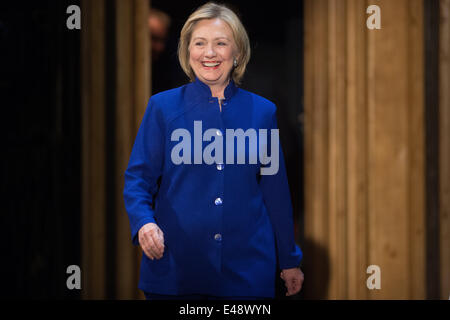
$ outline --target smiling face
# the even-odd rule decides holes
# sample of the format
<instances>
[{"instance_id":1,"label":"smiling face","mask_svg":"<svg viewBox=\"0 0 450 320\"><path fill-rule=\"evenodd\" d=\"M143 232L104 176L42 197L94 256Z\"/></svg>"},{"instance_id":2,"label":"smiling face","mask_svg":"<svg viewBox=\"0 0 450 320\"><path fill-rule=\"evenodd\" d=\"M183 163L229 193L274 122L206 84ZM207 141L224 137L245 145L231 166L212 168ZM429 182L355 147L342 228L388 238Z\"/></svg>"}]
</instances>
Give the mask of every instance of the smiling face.
<instances>
[{"instance_id":1,"label":"smiling face","mask_svg":"<svg viewBox=\"0 0 450 320\"><path fill-rule=\"evenodd\" d=\"M231 28L228 24L219 18L213 19L206 19L198 21L192 33L191 40L189 46L189 63L195 74L201 81L209 85L223 85L227 83L233 66L233 61L236 56L236 47Z\"/></svg>"}]
</instances>

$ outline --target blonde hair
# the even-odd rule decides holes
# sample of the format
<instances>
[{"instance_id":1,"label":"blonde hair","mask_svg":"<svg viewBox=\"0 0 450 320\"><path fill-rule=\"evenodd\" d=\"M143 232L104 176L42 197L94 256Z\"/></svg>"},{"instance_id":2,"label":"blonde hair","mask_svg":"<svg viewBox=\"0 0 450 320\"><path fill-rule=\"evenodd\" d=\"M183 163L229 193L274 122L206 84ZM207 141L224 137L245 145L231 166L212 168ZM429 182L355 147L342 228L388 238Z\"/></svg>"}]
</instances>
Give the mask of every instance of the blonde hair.
<instances>
[{"instance_id":1,"label":"blonde hair","mask_svg":"<svg viewBox=\"0 0 450 320\"><path fill-rule=\"evenodd\" d=\"M248 63L250 59L250 55L251 51L249 39L246 31L238 16L230 9L224 5L212 2L208 2L200 7L191 14L185 23L181 31L178 46L178 59L183 70L192 81L194 81L196 76L189 63L189 46L194 28L197 22L204 19L210 19L219 18L228 24L232 31L235 44L236 44L238 57L237 62L237 66L232 69L231 74L233 81L237 84L239 84L245 72Z\"/></svg>"}]
</instances>

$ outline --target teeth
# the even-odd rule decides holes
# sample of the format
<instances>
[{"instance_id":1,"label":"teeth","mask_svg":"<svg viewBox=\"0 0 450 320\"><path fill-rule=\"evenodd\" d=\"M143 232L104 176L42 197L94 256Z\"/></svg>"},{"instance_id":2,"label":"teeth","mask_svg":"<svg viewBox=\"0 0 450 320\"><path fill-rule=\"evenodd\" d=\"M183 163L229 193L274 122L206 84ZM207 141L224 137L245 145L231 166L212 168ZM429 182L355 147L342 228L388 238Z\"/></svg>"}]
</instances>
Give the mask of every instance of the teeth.
<instances>
[{"instance_id":1,"label":"teeth","mask_svg":"<svg viewBox=\"0 0 450 320\"><path fill-rule=\"evenodd\" d=\"M204 62L203 65L207 67L214 67L220 64L221 63L210 63Z\"/></svg>"}]
</instances>

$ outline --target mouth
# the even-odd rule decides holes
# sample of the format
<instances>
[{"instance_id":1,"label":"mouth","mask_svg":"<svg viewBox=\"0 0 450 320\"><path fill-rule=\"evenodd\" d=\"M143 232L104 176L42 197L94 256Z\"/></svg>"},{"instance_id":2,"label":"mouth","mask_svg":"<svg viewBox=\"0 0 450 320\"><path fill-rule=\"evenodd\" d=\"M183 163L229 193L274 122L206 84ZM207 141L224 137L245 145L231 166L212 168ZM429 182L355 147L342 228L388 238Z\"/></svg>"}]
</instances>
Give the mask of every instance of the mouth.
<instances>
[{"instance_id":1,"label":"mouth","mask_svg":"<svg viewBox=\"0 0 450 320\"><path fill-rule=\"evenodd\" d=\"M214 69L218 68L218 67L221 63L222 62L214 61L203 61L202 63L203 67L207 68L208 69Z\"/></svg>"}]
</instances>

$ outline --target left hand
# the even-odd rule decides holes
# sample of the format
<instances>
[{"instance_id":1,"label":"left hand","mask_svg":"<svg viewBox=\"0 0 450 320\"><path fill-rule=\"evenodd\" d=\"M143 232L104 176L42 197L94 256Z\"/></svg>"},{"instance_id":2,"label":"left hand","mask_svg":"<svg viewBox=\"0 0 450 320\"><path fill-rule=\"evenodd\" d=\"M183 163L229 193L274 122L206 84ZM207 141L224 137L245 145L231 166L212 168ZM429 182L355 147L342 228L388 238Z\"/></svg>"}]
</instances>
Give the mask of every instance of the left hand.
<instances>
[{"instance_id":1,"label":"left hand","mask_svg":"<svg viewBox=\"0 0 450 320\"><path fill-rule=\"evenodd\" d=\"M300 268L291 268L289 269L283 269L280 275L281 278L285 281L285 285L287 289L286 297L287 296L291 296L296 294L301 290L304 279L304 275Z\"/></svg>"}]
</instances>

